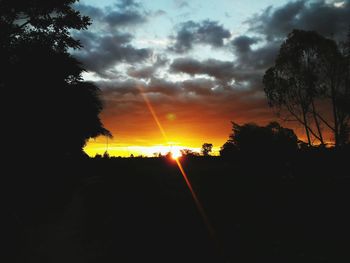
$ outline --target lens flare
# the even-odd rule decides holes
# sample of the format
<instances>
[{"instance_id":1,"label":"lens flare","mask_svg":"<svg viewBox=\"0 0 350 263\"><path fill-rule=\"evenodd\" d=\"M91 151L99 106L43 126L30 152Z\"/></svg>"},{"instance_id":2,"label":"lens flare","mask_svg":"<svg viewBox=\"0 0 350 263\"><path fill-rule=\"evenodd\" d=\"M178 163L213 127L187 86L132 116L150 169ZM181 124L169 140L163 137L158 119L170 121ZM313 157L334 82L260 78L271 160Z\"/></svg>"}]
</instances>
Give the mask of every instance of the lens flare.
<instances>
[{"instance_id":1,"label":"lens flare","mask_svg":"<svg viewBox=\"0 0 350 263\"><path fill-rule=\"evenodd\" d=\"M178 160L182 155L181 151L178 149L173 149L169 152L171 153L171 158L174 160Z\"/></svg>"},{"instance_id":2,"label":"lens flare","mask_svg":"<svg viewBox=\"0 0 350 263\"><path fill-rule=\"evenodd\" d=\"M176 162L179 169L182 175L191 194L197 208L211 236L215 241L217 243L218 243L216 238L215 237L215 232L204 210L202 205L199 200L196 194L180 161L179 158L181 155L181 153L179 149L173 149L169 152L171 152L172 157ZM164 129L163 128L153 107L141 86L137 86L151 114L161 133L166 143L170 142L169 141Z\"/></svg>"}]
</instances>

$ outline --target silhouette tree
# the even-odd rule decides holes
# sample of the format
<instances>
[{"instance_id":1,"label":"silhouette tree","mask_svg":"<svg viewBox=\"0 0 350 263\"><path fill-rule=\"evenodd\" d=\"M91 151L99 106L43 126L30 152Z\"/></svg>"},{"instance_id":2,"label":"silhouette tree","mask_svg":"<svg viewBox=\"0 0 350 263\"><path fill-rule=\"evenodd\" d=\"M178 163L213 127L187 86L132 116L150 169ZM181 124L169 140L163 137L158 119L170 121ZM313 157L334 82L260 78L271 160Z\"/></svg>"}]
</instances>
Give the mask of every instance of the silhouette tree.
<instances>
[{"instance_id":1,"label":"silhouette tree","mask_svg":"<svg viewBox=\"0 0 350 263\"><path fill-rule=\"evenodd\" d=\"M183 149L181 150L180 151L182 156L189 157L199 156L199 153L197 152L195 152L190 149Z\"/></svg>"},{"instance_id":2,"label":"silhouette tree","mask_svg":"<svg viewBox=\"0 0 350 263\"><path fill-rule=\"evenodd\" d=\"M237 147L229 137L229 140L221 147L220 152L220 156L224 157L231 158L237 155L239 151Z\"/></svg>"},{"instance_id":3,"label":"silhouette tree","mask_svg":"<svg viewBox=\"0 0 350 263\"><path fill-rule=\"evenodd\" d=\"M269 105L276 108L279 114L283 115L287 114L286 120L294 120L300 122L304 127L309 146L312 144L312 137L318 140L321 145L325 145L323 131L323 126L329 128L334 135L335 145L338 146L344 144L344 137L341 141L340 136L348 126L349 117L341 107L340 98L345 96L349 91L345 81L346 71L346 66L345 59L334 41L323 37L314 31L293 30L288 36L286 41L282 45L274 66L268 69L264 75L263 82L265 86L264 90L268 99ZM333 117L327 115L327 104L331 108ZM329 119L333 119L332 123Z\"/></svg>"},{"instance_id":4,"label":"silhouette tree","mask_svg":"<svg viewBox=\"0 0 350 263\"><path fill-rule=\"evenodd\" d=\"M81 155L83 147L88 139L100 135L111 136L110 132L104 128L99 118L99 114L102 109L102 103L99 96L99 90L94 84L83 82L81 75L84 69L78 61L69 54L69 49L81 48L81 44L70 35L72 29L77 30L86 29L90 23L88 17L82 15L71 7L75 0L52 1L34 0L23 1L17 0L1 0L0 5L0 65L3 70L0 86L12 107L5 118L7 123L12 128L7 130L7 137L16 138L9 149L16 151L24 146L32 151L39 151L51 149L51 154L64 155ZM22 138L27 138L23 144Z\"/></svg>"},{"instance_id":5,"label":"silhouette tree","mask_svg":"<svg viewBox=\"0 0 350 263\"><path fill-rule=\"evenodd\" d=\"M344 77L343 79L344 83L342 92L340 92L340 96L337 97L337 102L339 107L338 109L338 113L340 121L339 120L340 125L339 134L339 141L344 144L348 144L350 139L350 125L349 121L350 117L350 26L348 32L346 41L341 44L342 52L344 59L343 70L344 68Z\"/></svg>"},{"instance_id":6,"label":"silhouette tree","mask_svg":"<svg viewBox=\"0 0 350 263\"><path fill-rule=\"evenodd\" d=\"M298 140L293 130L281 126L276 122L272 122L265 126L259 126L254 123L250 123L242 125L232 122L233 128L228 140L222 147L220 152L222 156L234 155L234 153L238 152L252 156L257 155L262 156L261 153L268 153L274 155L280 155L283 153L292 153L296 151L298 147Z\"/></svg>"},{"instance_id":7,"label":"silhouette tree","mask_svg":"<svg viewBox=\"0 0 350 263\"><path fill-rule=\"evenodd\" d=\"M212 151L213 145L214 144L209 143L205 143L202 145L201 152L203 156L209 156Z\"/></svg>"}]
</instances>

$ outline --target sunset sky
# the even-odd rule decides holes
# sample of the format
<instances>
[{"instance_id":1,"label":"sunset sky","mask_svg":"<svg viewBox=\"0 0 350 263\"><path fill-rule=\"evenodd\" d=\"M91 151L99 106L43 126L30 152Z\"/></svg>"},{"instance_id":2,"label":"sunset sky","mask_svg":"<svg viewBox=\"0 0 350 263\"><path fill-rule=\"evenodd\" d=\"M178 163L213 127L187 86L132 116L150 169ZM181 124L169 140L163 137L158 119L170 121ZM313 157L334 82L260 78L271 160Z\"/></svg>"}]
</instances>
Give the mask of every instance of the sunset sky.
<instances>
[{"instance_id":1,"label":"sunset sky","mask_svg":"<svg viewBox=\"0 0 350 263\"><path fill-rule=\"evenodd\" d=\"M73 53L84 65L87 71L84 75L84 79L95 82L102 91L105 108L101 116L103 123L113 134L114 138L108 140L102 137L90 141L85 149L91 156L106 151L115 156L146 155L150 156L155 152L165 153L171 148L189 148L197 151L204 142L212 143L216 151L225 143L231 130L231 120L239 123L254 122L262 124L278 119L267 105L261 80L266 69L273 65L281 43L288 33L294 28L317 31L323 35L337 39L343 39L350 24L350 1L341 1L321 0L317 1L253 0L238 1L234 0L191 0L187 1L177 0L81 0L76 7L82 13L91 17L93 24L86 31L74 32L74 36L82 42L84 48ZM303 136L301 127L292 126L299 136ZM159 123L164 131L165 137L159 127ZM292 127L287 122L281 125ZM154 110L153 116L150 107Z\"/></svg>"}]
</instances>

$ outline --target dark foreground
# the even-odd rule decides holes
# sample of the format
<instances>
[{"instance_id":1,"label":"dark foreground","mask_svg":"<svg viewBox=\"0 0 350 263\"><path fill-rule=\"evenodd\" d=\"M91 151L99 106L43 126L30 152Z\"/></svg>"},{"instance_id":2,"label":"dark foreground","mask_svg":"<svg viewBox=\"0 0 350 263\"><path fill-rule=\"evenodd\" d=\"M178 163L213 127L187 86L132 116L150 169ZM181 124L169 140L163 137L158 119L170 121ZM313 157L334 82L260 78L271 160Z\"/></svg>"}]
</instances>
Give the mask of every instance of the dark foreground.
<instances>
[{"instance_id":1,"label":"dark foreground","mask_svg":"<svg viewBox=\"0 0 350 263\"><path fill-rule=\"evenodd\" d=\"M194 203L175 162L162 158L142 159L138 158L51 162L41 163L40 159L28 165L13 166L6 176L2 199L5 222L1 237L5 243L3 256L10 256L5 262L97 262L162 262L166 263L177 262L274 262L278 263L295 262L350 262L350 190L349 156L345 155L328 154L303 154L287 162L270 160L269 158L253 160L238 158L231 160L224 160L217 158L202 158L182 160L183 165L216 233L214 238L210 235Z\"/></svg>"}]
</instances>

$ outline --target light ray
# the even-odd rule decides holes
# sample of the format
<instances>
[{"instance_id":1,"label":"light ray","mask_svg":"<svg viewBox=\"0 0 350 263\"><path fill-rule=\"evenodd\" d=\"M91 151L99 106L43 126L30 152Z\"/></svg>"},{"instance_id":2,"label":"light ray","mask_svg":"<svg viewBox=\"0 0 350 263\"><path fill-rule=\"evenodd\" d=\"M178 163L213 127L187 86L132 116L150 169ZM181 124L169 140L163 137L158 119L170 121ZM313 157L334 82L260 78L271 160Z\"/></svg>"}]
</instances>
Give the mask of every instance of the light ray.
<instances>
[{"instance_id":1,"label":"light ray","mask_svg":"<svg viewBox=\"0 0 350 263\"><path fill-rule=\"evenodd\" d=\"M139 86L138 88L151 114L159 129L162 135L166 141L166 143L168 143L168 139L166 134L159 120L153 107L145 93L142 88L142 87Z\"/></svg>"},{"instance_id":2,"label":"light ray","mask_svg":"<svg viewBox=\"0 0 350 263\"><path fill-rule=\"evenodd\" d=\"M185 171L184 170L179 158L174 158L179 169L182 175L191 194L197 208L212 238L216 240L215 236L215 232L204 210L202 205L197 196L191 184ZM168 142L168 138L165 132L152 105L141 86L137 86L150 112L160 131L166 142L167 144Z\"/></svg>"},{"instance_id":3,"label":"light ray","mask_svg":"<svg viewBox=\"0 0 350 263\"><path fill-rule=\"evenodd\" d=\"M216 239L215 234L215 232L204 210L202 205L197 196L191 184L185 171L184 170L180 161L177 157L175 160L178 166L185 181L187 186L189 189L193 199L200 214L201 215L206 226L207 227L210 234L214 239Z\"/></svg>"}]
</instances>

